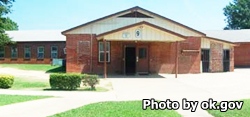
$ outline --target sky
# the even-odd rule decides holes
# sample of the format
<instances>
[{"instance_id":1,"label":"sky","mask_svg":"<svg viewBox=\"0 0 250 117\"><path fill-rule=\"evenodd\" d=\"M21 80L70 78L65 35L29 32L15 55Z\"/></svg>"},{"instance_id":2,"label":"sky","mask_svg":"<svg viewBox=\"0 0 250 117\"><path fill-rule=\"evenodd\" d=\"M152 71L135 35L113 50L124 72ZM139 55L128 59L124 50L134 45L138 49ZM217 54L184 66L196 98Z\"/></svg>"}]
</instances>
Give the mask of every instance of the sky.
<instances>
[{"instance_id":1,"label":"sky","mask_svg":"<svg viewBox=\"0 0 250 117\"><path fill-rule=\"evenodd\" d=\"M148 10L161 15L197 30L222 30L226 25L225 18L226 18L223 14L223 8L234 0L17 0L13 4L12 10L12 14L6 15L9 17L19 25L19 30L65 30L111 14L137 6L141 7Z\"/></svg>"}]
</instances>

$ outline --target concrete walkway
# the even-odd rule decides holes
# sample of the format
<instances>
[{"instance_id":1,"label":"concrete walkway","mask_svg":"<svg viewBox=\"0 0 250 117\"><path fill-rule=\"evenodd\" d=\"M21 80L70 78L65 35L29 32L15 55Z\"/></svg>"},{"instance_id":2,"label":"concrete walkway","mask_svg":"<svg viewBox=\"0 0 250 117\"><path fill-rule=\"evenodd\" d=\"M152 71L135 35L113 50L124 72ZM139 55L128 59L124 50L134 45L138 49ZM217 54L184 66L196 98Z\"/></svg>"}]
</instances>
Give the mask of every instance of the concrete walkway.
<instances>
[{"instance_id":1,"label":"concrete walkway","mask_svg":"<svg viewBox=\"0 0 250 117\"><path fill-rule=\"evenodd\" d=\"M59 91L25 91L5 90L0 90L0 94L22 95L36 95L51 96L55 96L55 97L43 99L36 100L32 101L24 102L2 106L0 108L0 117L44 117L53 115L62 112L76 108L92 103L104 101L112 101L116 100L115 95L111 92L79 92L75 91L71 92Z\"/></svg>"},{"instance_id":2,"label":"concrete walkway","mask_svg":"<svg viewBox=\"0 0 250 117\"><path fill-rule=\"evenodd\" d=\"M250 99L250 87L249 85L250 79L248 76L248 70L243 69L230 73L199 74L193 75L189 74L183 75L179 75L177 80L174 77L174 75L170 75L162 74L160 78L148 78L109 78L112 82L113 90L108 92L80 92L74 91L70 92L64 91L36 91L4 90L0 90L0 94L23 95L35 95L56 96L51 98L37 100L13 104L0 107L0 117L43 117L52 115L86 105L87 104L104 101L113 101L136 100L149 99L153 98L159 100L165 101L166 99L170 99L173 101L177 101L181 102L183 98L187 98L188 101L206 101L210 98L212 98L216 101L226 101L246 99ZM196 112L192 112L189 110L184 110L180 109L176 111L184 117L213 117L198 106Z\"/></svg>"}]
</instances>

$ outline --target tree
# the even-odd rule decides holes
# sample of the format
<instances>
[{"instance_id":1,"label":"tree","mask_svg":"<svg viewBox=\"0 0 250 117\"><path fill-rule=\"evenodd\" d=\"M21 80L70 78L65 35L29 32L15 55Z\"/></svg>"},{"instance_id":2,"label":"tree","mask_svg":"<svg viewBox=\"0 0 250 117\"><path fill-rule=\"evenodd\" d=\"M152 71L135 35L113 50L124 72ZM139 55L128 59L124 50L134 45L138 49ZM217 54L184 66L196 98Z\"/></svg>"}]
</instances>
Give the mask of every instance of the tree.
<instances>
[{"instance_id":1,"label":"tree","mask_svg":"<svg viewBox=\"0 0 250 117\"><path fill-rule=\"evenodd\" d=\"M233 3L229 3L223 10L224 10L224 14L226 17L225 21L227 22L227 26L223 29L229 30L240 29L249 29L250 27L250 0L234 0Z\"/></svg>"},{"instance_id":2,"label":"tree","mask_svg":"<svg viewBox=\"0 0 250 117\"><path fill-rule=\"evenodd\" d=\"M11 11L12 3L16 1L14 0L0 0L0 46L3 46L7 44L13 43L6 33L5 32L5 31L12 30L18 30L18 25L8 17L5 16L10 13L11 13Z\"/></svg>"}]
</instances>

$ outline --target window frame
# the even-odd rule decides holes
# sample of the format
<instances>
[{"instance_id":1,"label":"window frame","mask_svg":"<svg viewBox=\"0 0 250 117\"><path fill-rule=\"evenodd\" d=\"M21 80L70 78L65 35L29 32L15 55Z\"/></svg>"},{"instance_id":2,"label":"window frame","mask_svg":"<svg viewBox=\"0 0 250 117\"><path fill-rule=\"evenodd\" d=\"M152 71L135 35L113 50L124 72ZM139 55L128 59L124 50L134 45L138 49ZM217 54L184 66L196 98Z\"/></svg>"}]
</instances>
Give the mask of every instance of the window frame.
<instances>
[{"instance_id":1,"label":"window frame","mask_svg":"<svg viewBox=\"0 0 250 117\"><path fill-rule=\"evenodd\" d=\"M25 46L24 47L24 59L31 59L31 46L27 45ZM26 57L26 50L27 46L29 49L29 53L30 57Z\"/></svg>"},{"instance_id":2,"label":"window frame","mask_svg":"<svg viewBox=\"0 0 250 117\"><path fill-rule=\"evenodd\" d=\"M100 41L98 43L98 62L103 63L105 62L103 61L105 60L101 61L101 54L102 52L104 56L104 49L101 50L101 43L102 44L104 43ZM107 58L108 56L108 60L105 61L109 63L110 63L111 57L110 59L111 53L110 54L111 47L111 43L110 42L106 42L106 54L108 54ZM104 46L105 45L102 46L103 48Z\"/></svg>"},{"instance_id":3,"label":"window frame","mask_svg":"<svg viewBox=\"0 0 250 117\"><path fill-rule=\"evenodd\" d=\"M58 57L58 46L54 45L52 46L51 47L50 55L51 57L49 58L53 59L57 59ZM56 52L52 50L54 49L51 48L55 47L57 48ZM54 58L53 58L52 54L53 56L54 53L56 53L56 57Z\"/></svg>"},{"instance_id":4,"label":"window frame","mask_svg":"<svg viewBox=\"0 0 250 117\"><path fill-rule=\"evenodd\" d=\"M10 49L11 47L10 51L11 49L11 59L17 59L18 57L18 47L16 46L11 46ZM16 56L12 56L14 55L13 52L13 48L17 49L16 50Z\"/></svg>"},{"instance_id":5,"label":"window frame","mask_svg":"<svg viewBox=\"0 0 250 117\"><path fill-rule=\"evenodd\" d=\"M4 47L0 47L1 48L3 48L3 51L0 51L1 54L2 52L3 56L4 57L0 57L0 59L4 59L5 57L5 47L3 46Z\"/></svg>"},{"instance_id":6,"label":"window frame","mask_svg":"<svg viewBox=\"0 0 250 117\"><path fill-rule=\"evenodd\" d=\"M45 47L43 46L38 46L37 49L37 59L43 59L44 59L45 53ZM44 55L40 58L39 58L39 54L43 53L42 54ZM40 47L41 48L43 48L43 51L41 52L39 52Z\"/></svg>"}]
</instances>

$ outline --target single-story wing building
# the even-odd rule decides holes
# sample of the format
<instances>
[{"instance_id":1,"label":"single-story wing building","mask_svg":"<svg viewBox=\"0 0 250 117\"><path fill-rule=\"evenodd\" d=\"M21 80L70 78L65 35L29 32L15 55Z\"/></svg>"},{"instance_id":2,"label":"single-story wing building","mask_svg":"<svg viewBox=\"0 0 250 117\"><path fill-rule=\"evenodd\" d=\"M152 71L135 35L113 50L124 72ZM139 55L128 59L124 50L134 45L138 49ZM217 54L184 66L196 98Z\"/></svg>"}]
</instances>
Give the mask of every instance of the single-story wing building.
<instances>
[{"instance_id":1,"label":"single-story wing building","mask_svg":"<svg viewBox=\"0 0 250 117\"><path fill-rule=\"evenodd\" d=\"M202 31L205 33L209 36L217 37L218 38L229 41L233 42L238 45L234 47L234 61L235 67L250 67L250 29L245 29L241 30L224 30L206 31Z\"/></svg>"},{"instance_id":2,"label":"single-story wing building","mask_svg":"<svg viewBox=\"0 0 250 117\"><path fill-rule=\"evenodd\" d=\"M189 73L216 72L221 72L234 71L234 43L230 41L222 40L219 38L207 36L206 34L165 17L147 10L140 7L134 7L129 9L112 14L90 22L77 26L62 32L62 34L66 36L66 47L67 51L66 62L66 68L67 72L89 73L104 74L105 78L109 74L137 74L160 73L182 73L180 74Z\"/></svg>"},{"instance_id":3,"label":"single-story wing building","mask_svg":"<svg viewBox=\"0 0 250 117\"><path fill-rule=\"evenodd\" d=\"M48 30L44 31L43 30L39 30L37 31L6 31L6 32L12 40L16 42L16 44L10 45L4 47L0 47L0 63L13 63L18 64L22 63L29 64L50 64L52 60L53 59L58 58L64 59L65 57L64 49L66 45L66 40L65 36L61 35L61 31Z\"/></svg>"}]
</instances>

